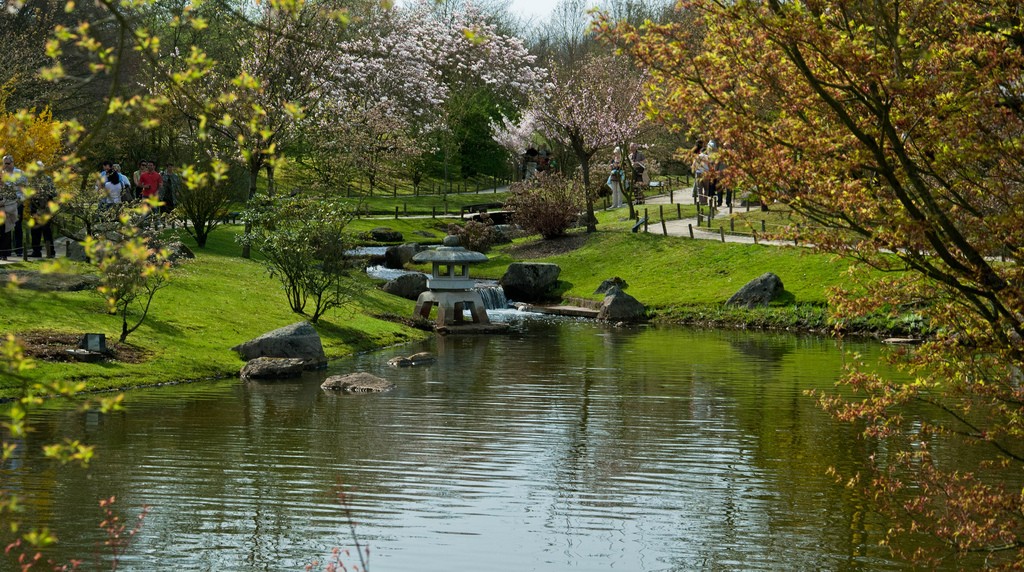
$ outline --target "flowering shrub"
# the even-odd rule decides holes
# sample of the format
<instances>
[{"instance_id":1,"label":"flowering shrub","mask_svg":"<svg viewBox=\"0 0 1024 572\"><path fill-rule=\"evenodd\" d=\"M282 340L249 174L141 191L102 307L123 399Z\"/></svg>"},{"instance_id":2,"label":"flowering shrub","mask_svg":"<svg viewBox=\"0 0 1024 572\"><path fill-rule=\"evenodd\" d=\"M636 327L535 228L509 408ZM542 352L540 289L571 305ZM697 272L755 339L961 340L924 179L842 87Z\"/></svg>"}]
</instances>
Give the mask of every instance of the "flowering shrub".
<instances>
[{"instance_id":1,"label":"flowering shrub","mask_svg":"<svg viewBox=\"0 0 1024 572\"><path fill-rule=\"evenodd\" d=\"M512 185L510 198L506 201L505 208L514 212L513 220L525 229L539 233L545 240L564 235L567 230L577 222L585 205L585 194L582 184L579 180L566 178L556 173L550 173L545 176Z\"/></svg>"},{"instance_id":2,"label":"flowering shrub","mask_svg":"<svg viewBox=\"0 0 1024 572\"><path fill-rule=\"evenodd\" d=\"M448 234L458 236L462 247L472 251L485 252L499 242L499 235L494 228L492 222L486 217L484 221L468 220L463 224L449 224L447 230Z\"/></svg>"}]
</instances>

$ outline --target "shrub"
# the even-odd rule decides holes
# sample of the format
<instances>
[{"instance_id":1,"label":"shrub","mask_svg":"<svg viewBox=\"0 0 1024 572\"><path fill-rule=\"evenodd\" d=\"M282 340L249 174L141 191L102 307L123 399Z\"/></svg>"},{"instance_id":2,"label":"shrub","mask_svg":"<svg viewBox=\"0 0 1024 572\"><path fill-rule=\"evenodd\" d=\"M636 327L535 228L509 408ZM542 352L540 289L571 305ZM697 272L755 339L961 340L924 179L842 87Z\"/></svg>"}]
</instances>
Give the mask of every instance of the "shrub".
<instances>
[{"instance_id":1,"label":"shrub","mask_svg":"<svg viewBox=\"0 0 1024 572\"><path fill-rule=\"evenodd\" d=\"M458 236L463 247L471 251L486 252L499 241L499 236L490 220L485 218L485 221L468 220L463 225L455 224L449 224L447 230L448 234Z\"/></svg>"},{"instance_id":2,"label":"shrub","mask_svg":"<svg viewBox=\"0 0 1024 572\"><path fill-rule=\"evenodd\" d=\"M174 197L174 212L190 224L182 225L185 231L196 240L198 247L204 248L210 233L225 220L234 190L224 179L227 167L216 162L212 167L217 176L212 176L208 173L199 171L188 165L181 174L176 176L180 178Z\"/></svg>"},{"instance_id":3,"label":"shrub","mask_svg":"<svg viewBox=\"0 0 1024 572\"><path fill-rule=\"evenodd\" d=\"M524 228L539 233L545 240L564 235L566 231L577 222L585 205L585 198L582 183L576 179L568 179L556 173L549 173L540 177L511 185L511 195L506 202L505 208L514 212L514 221Z\"/></svg>"},{"instance_id":4,"label":"shrub","mask_svg":"<svg viewBox=\"0 0 1024 572\"><path fill-rule=\"evenodd\" d=\"M263 255L265 264L270 274L280 280L293 312L305 315L314 323L329 309L340 306L350 299L352 284L349 274L355 267L355 258L347 253L354 247L352 237L343 230L351 217L343 203L325 199L256 197L242 216L250 226L250 231L238 239L243 244L254 248ZM311 313L305 310L310 300L315 305Z\"/></svg>"},{"instance_id":5,"label":"shrub","mask_svg":"<svg viewBox=\"0 0 1024 572\"><path fill-rule=\"evenodd\" d=\"M150 216L154 216L152 203L143 202L136 206L119 209L109 209L108 216L116 214L117 218L113 227L105 232L87 236L83 244L88 258L96 262L101 282L97 291L106 302L109 312L121 317L122 325L119 341L123 343L129 334L135 331L145 320L156 292L168 285L170 264L166 250L155 248L160 245L154 238L157 232Z\"/></svg>"}]
</instances>

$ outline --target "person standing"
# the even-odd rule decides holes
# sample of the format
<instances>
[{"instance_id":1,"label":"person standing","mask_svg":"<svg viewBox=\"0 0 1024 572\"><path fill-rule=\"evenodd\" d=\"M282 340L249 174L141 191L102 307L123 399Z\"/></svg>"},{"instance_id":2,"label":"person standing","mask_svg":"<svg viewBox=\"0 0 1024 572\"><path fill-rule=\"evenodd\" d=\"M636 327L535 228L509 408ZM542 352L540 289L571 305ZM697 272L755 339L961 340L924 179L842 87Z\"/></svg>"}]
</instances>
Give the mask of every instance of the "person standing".
<instances>
[{"instance_id":1,"label":"person standing","mask_svg":"<svg viewBox=\"0 0 1024 572\"><path fill-rule=\"evenodd\" d=\"M155 163L147 160L145 168L140 174L139 178L140 182L140 198L144 200L158 195L162 183L162 179L159 173L157 172Z\"/></svg>"},{"instance_id":2,"label":"person standing","mask_svg":"<svg viewBox=\"0 0 1024 572\"><path fill-rule=\"evenodd\" d=\"M14 166L14 160L12 155L5 155L2 160L3 166L3 208L6 213L4 229L4 234L8 236L6 248L0 247L0 257L4 258L13 251L16 256L22 256L24 247L23 224L23 207L25 199L23 188L26 179L22 171ZM10 247L13 242L13 249Z\"/></svg>"},{"instance_id":3,"label":"person standing","mask_svg":"<svg viewBox=\"0 0 1024 572\"><path fill-rule=\"evenodd\" d=\"M536 148L531 147L526 150L524 157L524 181L532 179L536 177L539 153Z\"/></svg>"},{"instance_id":4,"label":"person standing","mask_svg":"<svg viewBox=\"0 0 1024 572\"><path fill-rule=\"evenodd\" d=\"M637 143L631 143L630 148L629 162L632 172L631 183L633 190L634 204L642 204L645 200L645 189L647 182L645 178L646 164L646 159L644 154Z\"/></svg>"},{"instance_id":5,"label":"person standing","mask_svg":"<svg viewBox=\"0 0 1024 572\"><path fill-rule=\"evenodd\" d=\"M542 149L537 157L537 165L536 169L537 173L543 173L549 170L550 166L550 156L548 150Z\"/></svg>"},{"instance_id":6,"label":"person standing","mask_svg":"<svg viewBox=\"0 0 1024 572\"><path fill-rule=\"evenodd\" d=\"M622 186L623 172L620 159L621 149L616 146L610 165L610 172L607 183L612 192L612 203L611 208L621 208L623 205L623 199Z\"/></svg>"},{"instance_id":7,"label":"person standing","mask_svg":"<svg viewBox=\"0 0 1024 572\"><path fill-rule=\"evenodd\" d=\"M132 181L122 172L120 164L114 163L112 166L112 170L118 174L122 185L122 197L121 195L122 202L129 202L134 199L132 189Z\"/></svg>"},{"instance_id":8,"label":"person standing","mask_svg":"<svg viewBox=\"0 0 1024 572\"><path fill-rule=\"evenodd\" d=\"M173 163L168 163L165 167L162 177L163 184L160 190L160 199L164 204L161 211L166 214L172 212L177 204L182 182L180 176L176 171L176 165Z\"/></svg>"},{"instance_id":9,"label":"person standing","mask_svg":"<svg viewBox=\"0 0 1024 572\"><path fill-rule=\"evenodd\" d=\"M136 198L141 198L141 174L146 171L146 166L148 162L145 160L141 160L137 170L133 172L132 177L132 183L135 190L135 194Z\"/></svg>"},{"instance_id":10,"label":"person standing","mask_svg":"<svg viewBox=\"0 0 1024 572\"><path fill-rule=\"evenodd\" d=\"M120 174L112 170L108 173L104 188L106 192L106 196L102 201L102 206L108 207L119 205L122 201L122 197L124 193L125 184L122 182Z\"/></svg>"},{"instance_id":11,"label":"person standing","mask_svg":"<svg viewBox=\"0 0 1024 572\"><path fill-rule=\"evenodd\" d=\"M709 169L709 157L706 151L705 144L699 140L694 150L694 158L691 166L691 170L694 175L694 183L693 194L695 201L704 204L707 200L707 173Z\"/></svg>"},{"instance_id":12,"label":"person standing","mask_svg":"<svg viewBox=\"0 0 1024 572\"><path fill-rule=\"evenodd\" d=\"M708 204L712 206L721 206L723 200L719 189L718 154L718 145L714 139L710 139L707 144L706 148L707 164L707 170L706 174L707 182L706 189L708 197Z\"/></svg>"},{"instance_id":13,"label":"person standing","mask_svg":"<svg viewBox=\"0 0 1024 572\"><path fill-rule=\"evenodd\" d=\"M35 218L35 223L30 230L32 251L31 256L37 258L42 258L42 245L44 241L47 246L47 258L55 258L55 247L51 225L52 221L49 203L56 198L56 190L52 178L42 172L45 166L42 162L36 162L39 169L36 179L35 191L29 202L31 215Z\"/></svg>"},{"instance_id":14,"label":"person standing","mask_svg":"<svg viewBox=\"0 0 1024 572\"><path fill-rule=\"evenodd\" d=\"M4 214L4 223L0 233L0 260L6 260L11 253L12 239L12 233L14 232L15 222L18 216L18 201L14 186L11 182L5 180L0 183L0 207ZM13 169L13 159L7 156L3 157L4 172L5 177L8 161Z\"/></svg>"},{"instance_id":15,"label":"person standing","mask_svg":"<svg viewBox=\"0 0 1024 572\"><path fill-rule=\"evenodd\" d=\"M733 193L732 189L726 182L724 175L727 168L724 151L728 146L723 143L714 157L715 188L717 199L717 206L722 206L724 201L726 208L732 208L732 203Z\"/></svg>"},{"instance_id":16,"label":"person standing","mask_svg":"<svg viewBox=\"0 0 1024 572\"><path fill-rule=\"evenodd\" d=\"M102 189L112 168L112 161L103 161L100 166L100 169L97 174L96 182L96 186L97 190Z\"/></svg>"}]
</instances>

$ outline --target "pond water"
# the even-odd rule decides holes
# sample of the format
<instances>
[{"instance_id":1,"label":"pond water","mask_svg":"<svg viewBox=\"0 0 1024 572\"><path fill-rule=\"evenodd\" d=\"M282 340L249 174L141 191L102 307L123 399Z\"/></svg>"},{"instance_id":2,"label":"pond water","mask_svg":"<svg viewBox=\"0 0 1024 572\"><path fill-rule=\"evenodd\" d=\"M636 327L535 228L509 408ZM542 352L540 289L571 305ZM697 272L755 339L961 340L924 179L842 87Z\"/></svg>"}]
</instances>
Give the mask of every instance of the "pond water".
<instances>
[{"instance_id":1,"label":"pond water","mask_svg":"<svg viewBox=\"0 0 1024 572\"><path fill-rule=\"evenodd\" d=\"M803 391L833 386L849 349L876 360L881 346L783 334L645 327L615 328L574 320L520 320L514 313L498 313L516 325L508 335L443 337L332 363L330 373L367 371L395 381L398 389L387 394L337 395L319 390L322 373L291 381L257 383L234 380L130 391L125 412L107 416L58 410L44 412L26 448L31 452L61 433L98 445L91 469L60 468L31 454L1 471L4 484L30 498L24 520L58 532L57 557L101 558L98 499L113 496L128 519L144 504L153 506L119 570L293 571L354 543L338 491L343 489L359 543L370 549L370 571L446 571L893 570L903 568L877 545L883 525L855 494L838 486L825 472L831 465L848 472L862 466L867 453L852 427L831 421ZM387 359L420 351L436 353L436 365L410 368L387 367Z\"/></svg>"}]
</instances>

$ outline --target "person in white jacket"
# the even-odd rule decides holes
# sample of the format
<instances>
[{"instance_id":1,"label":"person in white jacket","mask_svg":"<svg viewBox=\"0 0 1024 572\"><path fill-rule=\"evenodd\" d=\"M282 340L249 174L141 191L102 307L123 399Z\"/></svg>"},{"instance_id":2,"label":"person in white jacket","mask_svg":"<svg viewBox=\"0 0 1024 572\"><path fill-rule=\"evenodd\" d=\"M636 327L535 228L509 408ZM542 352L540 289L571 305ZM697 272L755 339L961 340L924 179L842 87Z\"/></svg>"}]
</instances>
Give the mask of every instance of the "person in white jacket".
<instances>
[{"instance_id":1,"label":"person in white jacket","mask_svg":"<svg viewBox=\"0 0 1024 572\"><path fill-rule=\"evenodd\" d=\"M610 173L607 182L607 186L612 190L612 203L610 208L621 208L623 205L623 177L624 175L620 160L620 155L621 151L619 147L616 147L613 153L613 157L610 163Z\"/></svg>"}]
</instances>

